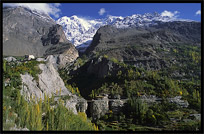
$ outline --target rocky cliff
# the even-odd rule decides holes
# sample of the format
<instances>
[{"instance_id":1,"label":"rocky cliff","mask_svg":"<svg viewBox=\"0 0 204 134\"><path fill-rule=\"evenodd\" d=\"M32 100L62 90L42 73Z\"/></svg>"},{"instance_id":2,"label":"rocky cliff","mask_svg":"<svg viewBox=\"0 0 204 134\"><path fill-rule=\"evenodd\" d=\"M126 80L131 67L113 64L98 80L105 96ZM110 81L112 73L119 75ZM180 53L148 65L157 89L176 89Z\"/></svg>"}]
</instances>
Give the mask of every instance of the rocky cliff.
<instances>
[{"instance_id":1,"label":"rocky cliff","mask_svg":"<svg viewBox=\"0 0 204 134\"><path fill-rule=\"evenodd\" d=\"M3 8L3 55L20 56L29 55L33 55L38 57L45 56L52 54L58 54L67 53L70 48L72 49L72 50L76 48L67 40L62 28L62 26L58 25L49 15L35 11L22 7L7 7ZM78 53L75 49L73 52Z\"/></svg>"},{"instance_id":2,"label":"rocky cliff","mask_svg":"<svg viewBox=\"0 0 204 134\"><path fill-rule=\"evenodd\" d=\"M53 56L52 56L43 61L47 62L44 64L39 64L39 67L41 71L42 69L42 73L38 74L38 80L34 80L34 79L31 75L27 74L21 74L22 84L22 86L21 95L22 93L29 102L30 98L31 97L40 98L44 99L44 94L45 94L50 97L52 96L52 93L55 97L55 99L57 102L61 95L62 96L69 96L69 99L65 100L65 106L70 109L76 114L78 113L76 112L85 112L87 108L87 104L86 100L82 98L72 94L69 89L66 88L64 83L62 79L60 77L57 71L54 63Z\"/></svg>"}]
</instances>

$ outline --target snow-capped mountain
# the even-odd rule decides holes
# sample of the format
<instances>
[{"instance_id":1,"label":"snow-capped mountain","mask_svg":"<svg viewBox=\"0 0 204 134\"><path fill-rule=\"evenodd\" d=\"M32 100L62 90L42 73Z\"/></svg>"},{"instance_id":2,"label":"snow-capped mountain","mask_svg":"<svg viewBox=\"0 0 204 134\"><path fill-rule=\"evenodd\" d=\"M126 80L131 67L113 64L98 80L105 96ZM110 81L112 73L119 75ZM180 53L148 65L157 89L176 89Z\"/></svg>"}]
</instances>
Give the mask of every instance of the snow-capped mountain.
<instances>
[{"instance_id":1,"label":"snow-capped mountain","mask_svg":"<svg viewBox=\"0 0 204 134\"><path fill-rule=\"evenodd\" d=\"M74 16L69 17L65 16L57 20L57 23L63 26L65 34L68 40L72 42L75 46L83 47L83 46L85 47L89 45L94 35L99 27L103 25L103 23L102 21L92 20L86 20L78 17L74 15Z\"/></svg>"},{"instance_id":2,"label":"snow-capped mountain","mask_svg":"<svg viewBox=\"0 0 204 134\"><path fill-rule=\"evenodd\" d=\"M103 19L101 19L89 20L78 17L76 15L69 17L65 16L57 20L57 23L63 26L65 34L68 40L69 40L80 50L85 50L84 48L88 47L91 42L93 37L98 29L102 26L107 25L112 25L118 28L124 28L136 26L137 27L144 27L153 25L157 25L158 22L180 21L186 21L188 20L173 18L175 17L163 16L159 13L153 12L155 13L146 13L142 15L140 14L135 14L131 16L124 17L118 16L109 16Z\"/></svg>"}]
</instances>

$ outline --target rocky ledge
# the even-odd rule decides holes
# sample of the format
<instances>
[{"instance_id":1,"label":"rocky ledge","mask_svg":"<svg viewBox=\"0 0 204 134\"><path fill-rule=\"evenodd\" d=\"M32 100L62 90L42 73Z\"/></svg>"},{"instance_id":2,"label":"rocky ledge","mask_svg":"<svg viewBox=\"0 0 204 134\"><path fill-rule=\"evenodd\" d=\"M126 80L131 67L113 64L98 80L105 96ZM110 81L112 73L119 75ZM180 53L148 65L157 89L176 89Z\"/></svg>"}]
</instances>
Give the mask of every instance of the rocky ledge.
<instances>
[{"instance_id":1,"label":"rocky ledge","mask_svg":"<svg viewBox=\"0 0 204 134\"><path fill-rule=\"evenodd\" d=\"M41 74L38 74L38 80L34 79L32 76L27 73L25 74L21 74L22 83L22 87L21 94L23 94L28 101L29 101L31 97L35 96L36 100L37 98L39 99L40 98L44 99L44 94L45 94L50 97L52 96L52 93L55 97L55 101L58 101L61 96L69 96L64 105L69 109L71 109L76 115L78 111L79 112L85 112L87 108L87 101L84 99L78 96L73 94L66 88L64 83L59 74L57 71L57 65L59 65L55 62L57 57L51 56L45 60L45 64L42 63L38 65L42 72ZM44 59L40 58L42 59L37 59L42 61Z\"/></svg>"}]
</instances>

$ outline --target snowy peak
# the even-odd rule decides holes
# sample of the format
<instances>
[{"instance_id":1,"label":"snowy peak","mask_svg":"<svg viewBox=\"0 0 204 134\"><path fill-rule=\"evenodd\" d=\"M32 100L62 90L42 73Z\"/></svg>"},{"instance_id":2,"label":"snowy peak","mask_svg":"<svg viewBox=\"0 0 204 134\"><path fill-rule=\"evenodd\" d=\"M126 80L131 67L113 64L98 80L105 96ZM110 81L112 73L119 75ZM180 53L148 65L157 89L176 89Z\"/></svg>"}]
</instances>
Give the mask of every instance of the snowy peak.
<instances>
[{"instance_id":1,"label":"snowy peak","mask_svg":"<svg viewBox=\"0 0 204 134\"><path fill-rule=\"evenodd\" d=\"M109 15L108 17L104 19L105 23L110 25L115 23L116 21L120 21L124 19L122 16L113 16Z\"/></svg>"},{"instance_id":2,"label":"snowy peak","mask_svg":"<svg viewBox=\"0 0 204 134\"><path fill-rule=\"evenodd\" d=\"M76 20L79 18L75 15L74 15L70 17L71 19Z\"/></svg>"},{"instance_id":3,"label":"snowy peak","mask_svg":"<svg viewBox=\"0 0 204 134\"><path fill-rule=\"evenodd\" d=\"M142 15L140 14L134 14L131 16L121 17L123 16L112 16L110 15L103 19L98 19L88 20L83 18L77 17L79 16L74 15L70 17L65 16L57 20L57 23L63 26L64 31L68 40L70 40L78 49L86 47L91 43L92 39L96 32L101 26L108 25L112 25L118 28L137 27L147 27L158 24L158 22L180 21L188 21L183 19L178 19L174 17L166 16L160 14L156 12L153 13L146 13Z\"/></svg>"},{"instance_id":4,"label":"snowy peak","mask_svg":"<svg viewBox=\"0 0 204 134\"><path fill-rule=\"evenodd\" d=\"M85 47L89 45L93 37L97 30L102 24L102 23L96 20L87 20L80 18L75 15L74 15L70 17L65 16L57 20L57 23L63 26L64 31L67 38L69 40L76 46L82 47L86 46Z\"/></svg>"},{"instance_id":5,"label":"snowy peak","mask_svg":"<svg viewBox=\"0 0 204 134\"><path fill-rule=\"evenodd\" d=\"M158 23L155 23L159 21L163 22L176 21L177 19L172 17L166 16L161 16L159 13L155 12L154 13L150 14L152 13L146 13L142 15L140 14L135 14L131 16L129 16L122 18L124 17L118 17L114 19L117 20L113 23L112 24L112 25L117 27L118 28L125 28L134 26L138 27L147 26L155 25Z\"/></svg>"}]
</instances>

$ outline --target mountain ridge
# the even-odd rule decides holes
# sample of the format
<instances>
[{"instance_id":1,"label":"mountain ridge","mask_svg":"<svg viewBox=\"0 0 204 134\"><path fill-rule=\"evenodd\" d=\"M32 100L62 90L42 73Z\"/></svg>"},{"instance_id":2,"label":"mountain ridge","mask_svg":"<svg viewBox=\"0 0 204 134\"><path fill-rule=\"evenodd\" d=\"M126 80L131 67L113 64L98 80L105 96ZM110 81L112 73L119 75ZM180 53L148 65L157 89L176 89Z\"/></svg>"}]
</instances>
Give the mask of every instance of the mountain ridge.
<instances>
[{"instance_id":1,"label":"mountain ridge","mask_svg":"<svg viewBox=\"0 0 204 134\"><path fill-rule=\"evenodd\" d=\"M156 25L160 22L182 21L188 21L190 22L194 20L191 20L181 19L164 16L156 12L152 13L146 13L142 15L140 14L134 14L131 16L121 17L123 16L112 16L110 15L105 18L101 19L85 19L81 17L74 15L70 17L64 16L60 18L56 21L58 24L62 25L66 36L68 40L70 40L76 47L80 52L80 50L84 51L83 47L84 48L85 48L89 46L91 42L93 37L98 29L102 26L108 25L112 25L118 28L138 27L146 27Z\"/></svg>"},{"instance_id":2,"label":"mountain ridge","mask_svg":"<svg viewBox=\"0 0 204 134\"><path fill-rule=\"evenodd\" d=\"M65 52L70 48L75 49L75 47L66 38L61 25L59 25L48 15L44 13L43 13L23 7L6 7L4 8L3 9L3 26L4 24L3 31L3 55L20 56L29 55L33 55L38 57L50 55L48 54L61 54ZM77 54L78 56L78 51Z\"/></svg>"}]
</instances>

